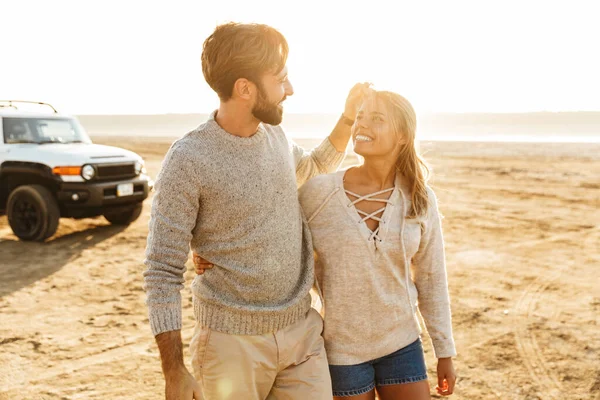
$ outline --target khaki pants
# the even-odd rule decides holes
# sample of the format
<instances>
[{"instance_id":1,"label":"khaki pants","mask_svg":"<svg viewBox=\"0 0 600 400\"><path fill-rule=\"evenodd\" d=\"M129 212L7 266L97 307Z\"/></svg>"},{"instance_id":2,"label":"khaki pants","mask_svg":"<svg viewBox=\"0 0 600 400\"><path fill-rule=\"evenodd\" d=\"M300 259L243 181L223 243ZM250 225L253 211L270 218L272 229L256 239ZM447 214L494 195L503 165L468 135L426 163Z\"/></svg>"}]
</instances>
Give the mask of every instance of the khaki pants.
<instances>
[{"instance_id":1,"label":"khaki pants","mask_svg":"<svg viewBox=\"0 0 600 400\"><path fill-rule=\"evenodd\" d=\"M254 336L244 335L231 335L215 331L197 324L190 346L194 375L203 389L204 399L209 400L262 400L267 399L288 400L311 400L332 399L332 391L329 370L322 335L323 319L312 307L303 319L277 332Z\"/></svg>"}]
</instances>

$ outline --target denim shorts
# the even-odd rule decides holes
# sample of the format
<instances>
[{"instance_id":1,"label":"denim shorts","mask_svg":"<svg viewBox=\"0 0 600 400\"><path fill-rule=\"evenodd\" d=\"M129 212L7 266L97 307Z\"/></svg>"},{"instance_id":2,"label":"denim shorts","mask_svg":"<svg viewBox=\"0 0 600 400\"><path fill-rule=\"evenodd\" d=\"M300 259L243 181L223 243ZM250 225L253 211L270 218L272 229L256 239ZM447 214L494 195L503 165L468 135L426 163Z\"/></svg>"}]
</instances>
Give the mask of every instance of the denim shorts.
<instances>
[{"instance_id":1,"label":"denim shorts","mask_svg":"<svg viewBox=\"0 0 600 400\"><path fill-rule=\"evenodd\" d=\"M427 372L421 340L420 338L411 344L389 355L370 361L355 365L329 365L332 382L333 395L341 397L346 396L354 396L369 392L377 386L393 385L417 382L427 379Z\"/></svg>"}]
</instances>

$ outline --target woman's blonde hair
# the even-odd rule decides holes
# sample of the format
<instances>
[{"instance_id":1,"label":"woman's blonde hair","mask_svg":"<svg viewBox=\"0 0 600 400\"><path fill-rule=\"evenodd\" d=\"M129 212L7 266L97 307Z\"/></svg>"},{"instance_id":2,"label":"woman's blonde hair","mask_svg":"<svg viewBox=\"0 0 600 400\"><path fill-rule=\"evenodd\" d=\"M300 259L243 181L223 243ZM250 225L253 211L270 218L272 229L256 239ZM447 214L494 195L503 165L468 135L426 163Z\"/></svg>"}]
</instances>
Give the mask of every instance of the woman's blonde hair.
<instances>
[{"instance_id":1,"label":"woman's blonde hair","mask_svg":"<svg viewBox=\"0 0 600 400\"><path fill-rule=\"evenodd\" d=\"M408 181L411 192L411 201L412 205L407 216L412 219L427 215L428 203L427 181L430 174L430 169L424 159L417 153L416 130L417 121L414 109L408 100L399 94L387 91L374 91L375 99L381 100L387 109L391 124L396 135L401 143L400 153L396 162L397 173L402 174Z\"/></svg>"}]
</instances>

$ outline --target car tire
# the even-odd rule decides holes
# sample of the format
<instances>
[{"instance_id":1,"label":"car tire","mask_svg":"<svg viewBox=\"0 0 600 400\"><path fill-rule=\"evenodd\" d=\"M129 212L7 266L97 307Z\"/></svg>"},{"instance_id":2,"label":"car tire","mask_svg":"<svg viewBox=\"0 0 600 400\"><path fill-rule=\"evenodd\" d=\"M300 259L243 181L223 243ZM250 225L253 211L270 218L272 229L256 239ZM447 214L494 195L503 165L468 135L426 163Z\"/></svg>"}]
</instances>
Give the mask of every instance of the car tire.
<instances>
[{"instance_id":1,"label":"car tire","mask_svg":"<svg viewBox=\"0 0 600 400\"><path fill-rule=\"evenodd\" d=\"M111 224L116 225L128 225L132 223L140 217L143 207L143 203L139 203L134 206L128 209L123 210L123 208L117 211L107 212L103 215Z\"/></svg>"},{"instance_id":2,"label":"car tire","mask_svg":"<svg viewBox=\"0 0 600 400\"><path fill-rule=\"evenodd\" d=\"M16 188L10 193L7 204L7 212L9 224L14 234L22 240L27 241L37 241L41 242L52 236L56 231L59 223L60 215L60 210L56 200L52 193L46 187L39 185L24 185Z\"/></svg>"}]
</instances>

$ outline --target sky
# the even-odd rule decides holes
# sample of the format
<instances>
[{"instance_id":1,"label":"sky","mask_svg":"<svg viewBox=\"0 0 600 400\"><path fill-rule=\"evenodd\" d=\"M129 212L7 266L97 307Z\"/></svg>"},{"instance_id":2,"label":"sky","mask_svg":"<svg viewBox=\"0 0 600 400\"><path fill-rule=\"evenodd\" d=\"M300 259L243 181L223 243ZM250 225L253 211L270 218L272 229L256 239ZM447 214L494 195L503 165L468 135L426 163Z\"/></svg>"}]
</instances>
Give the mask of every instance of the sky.
<instances>
[{"instance_id":1,"label":"sky","mask_svg":"<svg viewBox=\"0 0 600 400\"><path fill-rule=\"evenodd\" d=\"M419 112L483 112L600 111L600 25L597 21L600 9L597 1L478 0L474 1L334 1L320 0L284 1L214 0L210 1L64 0L0 0L0 98L48 101L64 112L74 114L136 114L209 112L218 107L218 99L205 82L201 72L200 57L203 41L218 24L230 21L267 23L280 30L287 38L290 48L288 67L295 94L285 102L285 112L308 113L335 113L343 111L345 97L355 82L374 82L376 88L396 91L408 98Z\"/></svg>"}]
</instances>

